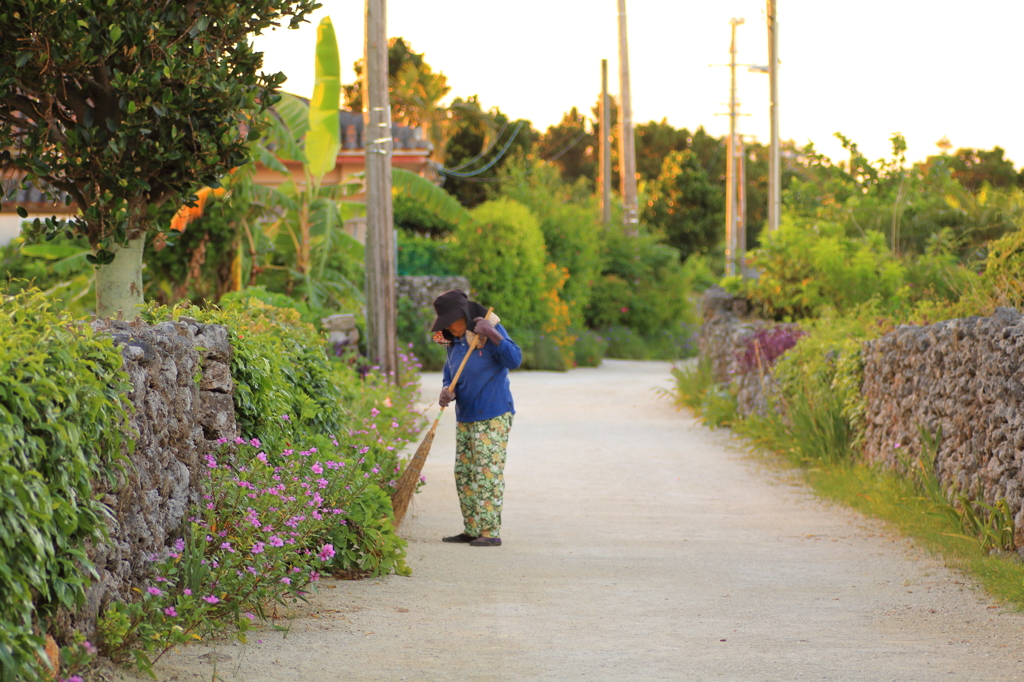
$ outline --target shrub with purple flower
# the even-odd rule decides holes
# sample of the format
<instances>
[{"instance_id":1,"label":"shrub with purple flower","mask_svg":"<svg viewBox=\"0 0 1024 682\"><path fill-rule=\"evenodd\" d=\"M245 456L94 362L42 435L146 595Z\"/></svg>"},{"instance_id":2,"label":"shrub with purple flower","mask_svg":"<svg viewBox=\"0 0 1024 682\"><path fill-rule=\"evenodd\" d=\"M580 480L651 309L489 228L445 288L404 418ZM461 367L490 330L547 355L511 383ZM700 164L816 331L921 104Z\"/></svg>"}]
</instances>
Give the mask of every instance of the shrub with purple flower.
<instances>
[{"instance_id":1,"label":"shrub with purple flower","mask_svg":"<svg viewBox=\"0 0 1024 682\"><path fill-rule=\"evenodd\" d=\"M791 324L786 324L757 330L753 335L746 340L744 350L736 354L740 373L746 373L761 368L767 369L788 350L795 347L800 338L807 336L806 332Z\"/></svg>"}]
</instances>

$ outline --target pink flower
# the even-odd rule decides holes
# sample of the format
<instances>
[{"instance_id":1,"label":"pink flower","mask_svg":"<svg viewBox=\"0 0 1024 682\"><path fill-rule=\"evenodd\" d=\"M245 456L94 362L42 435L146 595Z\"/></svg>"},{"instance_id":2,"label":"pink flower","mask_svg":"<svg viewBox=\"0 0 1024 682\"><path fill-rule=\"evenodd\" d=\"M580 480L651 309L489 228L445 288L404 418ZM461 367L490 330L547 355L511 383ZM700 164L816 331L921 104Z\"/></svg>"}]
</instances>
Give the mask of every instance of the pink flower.
<instances>
[{"instance_id":1,"label":"pink flower","mask_svg":"<svg viewBox=\"0 0 1024 682\"><path fill-rule=\"evenodd\" d=\"M325 544L319 552L319 556L322 561L326 561L334 557L336 553L333 544Z\"/></svg>"},{"instance_id":2,"label":"pink flower","mask_svg":"<svg viewBox=\"0 0 1024 682\"><path fill-rule=\"evenodd\" d=\"M265 452L262 452L258 453L257 457L261 462L266 463L267 461L267 455Z\"/></svg>"},{"instance_id":3,"label":"pink flower","mask_svg":"<svg viewBox=\"0 0 1024 682\"><path fill-rule=\"evenodd\" d=\"M174 545L174 549L179 552L183 551L185 544L184 539L180 538L175 541Z\"/></svg>"},{"instance_id":4,"label":"pink flower","mask_svg":"<svg viewBox=\"0 0 1024 682\"><path fill-rule=\"evenodd\" d=\"M324 470L320 462L317 462L312 465L311 470L316 474L322 474Z\"/></svg>"},{"instance_id":5,"label":"pink flower","mask_svg":"<svg viewBox=\"0 0 1024 682\"><path fill-rule=\"evenodd\" d=\"M291 584L291 579L287 577L282 577L279 582L289 585Z\"/></svg>"},{"instance_id":6,"label":"pink flower","mask_svg":"<svg viewBox=\"0 0 1024 682\"><path fill-rule=\"evenodd\" d=\"M380 415L380 411L375 408L372 408L370 413L372 417L376 417L379 413Z\"/></svg>"},{"instance_id":7,"label":"pink flower","mask_svg":"<svg viewBox=\"0 0 1024 682\"><path fill-rule=\"evenodd\" d=\"M220 548L232 553L235 551L232 547L230 542L225 542L220 545Z\"/></svg>"},{"instance_id":8,"label":"pink flower","mask_svg":"<svg viewBox=\"0 0 1024 682\"><path fill-rule=\"evenodd\" d=\"M235 445L236 444L245 444L246 441L240 437L236 437L234 440Z\"/></svg>"},{"instance_id":9,"label":"pink flower","mask_svg":"<svg viewBox=\"0 0 1024 682\"><path fill-rule=\"evenodd\" d=\"M283 414L282 416L281 414L281 419L285 421L290 421L290 418L288 414Z\"/></svg>"},{"instance_id":10,"label":"pink flower","mask_svg":"<svg viewBox=\"0 0 1024 682\"><path fill-rule=\"evenodd\" d=\"M282 539L275 535L271 535L269 539L269 544L274 547L281 547L285 544Z\"/></svg>"},{"instance_id":11,"label":"pink flower","mask_svg":"<svg viewBox=\"0 0 1024 682\"><path fill-rule=\"evenodd\" d=\"M265 543L261 542L256 542L251 549L251 553L255 555L264 552Z\"/></svg>"},{"instance_id":12,"label":"pink flower","mask_svg":"<svg viewBox=\"0 0 1024 682\"><path fill-rule=\"evenodd\" d=\"M169 607L168 607L163 610L165 614L166 615L170 617L177 617L178 614L173 606Z\"/></svg>"},{"instance_id":13,"label":"pink flower","mask_svg":"<svg viewBox=\"0 0 1024 682\"><path fill-rule=\"evenodd\" d=\"M148 593L155 596L162 596L162 593L163 594L161 590L155 587L150 587L146 589Z\"/></svg>"},{"instance_id":14,"label":"pink flower","mask_svg":"<svg viewBox=\"0 0 1024 682\"><path fill-rule=\"evenodd\" d=\"M210 604L216 604L220 602L219 598L213 595L205 596L204 595L203 600Z\"/></svg>"},{"instance_id":15,"label":"pink flower","mask_svg":"<svg viewBox=\"0 0 1024 682\"><path fill-rule=\"evenodd\" d=\"M383 402L384 405L389 408L393 406L390 397L386 397Z\"/></svg>"},{"instance_id":16,"label":"pink flower","mask_svg":"<svg viewBox=\"0 0 1024 682\"><path fill-rule=\"evenodd\" d=\"M261 442L258 438L254 438L250 440L250 445L253 447L259 447L261 446Z\"/></svg>"},{"instance_id":17,"label":"pink flower","mask_svg":"<svg viewBox=\"0 0 1024 682\"><path fill-rule=\"evenodd\" d=\"M191 596L192 595L192 591L188 588L186 588L183 590L183 594L187 596Z\"/></svg>"}]
</instances>

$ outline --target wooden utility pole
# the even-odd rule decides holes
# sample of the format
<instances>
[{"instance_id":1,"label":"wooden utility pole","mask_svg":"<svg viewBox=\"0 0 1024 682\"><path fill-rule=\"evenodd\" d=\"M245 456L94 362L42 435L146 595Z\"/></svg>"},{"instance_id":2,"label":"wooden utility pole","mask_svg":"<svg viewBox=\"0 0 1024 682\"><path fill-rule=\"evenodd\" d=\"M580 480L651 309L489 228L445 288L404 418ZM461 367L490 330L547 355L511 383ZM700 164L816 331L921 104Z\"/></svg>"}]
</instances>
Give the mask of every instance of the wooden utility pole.
<instances>
[{"instance_id":1,"label":"wooden utility pole","mask_svg":"<svg viewBox=\"0 0 1024 682\"><path fill-rule=\"evenodd\" d=\"M391 167L392 138L388 84L388 47L386 33L386 0L366 0L366 8L363 97L364 105L364 119L363 144L365 153L367 234L365 256L367 319L367 349L370 361L377 363L385 375L395 382L399 382L398 371L395 242L394 238Z\"/></svg>"},{"instance_id":2,"label":"wooden utility pole","mask_svg":"<svg viewBox=\"0 0 1024 682\"><path fill-rule=\"evenodd\" d=\"M607 70L607 60L602 58L601 64L602 94L601 95L599 115L600 119L599 127L600 143L599 149L600 163L600 191L601 221L607 227L611 222L611 147L610 143L611 119L611 109L609 100Z\"/></svg>"},{"instance_id":3,"label":"wooden utility pole","mask_svg":"<svg viewBox=\"0 0 1024 682\"><path fill-rule=\"evenodd\" d=\"M639 221L638 210L634 131L632 121L628 58L627 27L625 0L618 0L619 57L620 75L620 129L619 152L621 191L624 208L624 223L629 233L635 234L637 225Z\"/></svg>"},{"instance_id":4,"label":"wooden utility pole","mask_svg":"<svg viewBox=\"0 0 1024 682\"><path fill-rule=\"evenodd\" d=\"M767 16L769 39L770 118L770 154L768 216L769 230L773 231L779 228L781 216L781 161L779 137L779 113L777 68L779 59L778 48L778 37L779 33L776 0L767 0Z\"/></svg>"},{"instance_id":5,"label":"wooden utility pole","mask_svg":"<svg viewBox=\"0 0 1024 682\"><path fill-rule=\"evenodd\" d=\"M737 175L737 203L736 240L736 258L738 274L745 274L745 254L747 239L747 197L745 144L742 135L736 135L736 155L734 167Z\"/></svg>"},{"instance_id":6,"label":"wooden utility pole","mask_svg":"<svg viewBox=\"0 0 1024 682\"><path fill-rule=\"evenodd\" d=\"M738 180L736 166L737 159L736 130L737 111L738 105L736 95L736 26L744 24L744 19L731 18L730 23L731 27L730 66L731 83L730 88L729 113L730 122L727 143L727 168L726 189L727 193L726 210L726 274L730 276L737 274L737 269L739 241L738 237L739 219L737 196Z\"/></svg>"}]
</instances>

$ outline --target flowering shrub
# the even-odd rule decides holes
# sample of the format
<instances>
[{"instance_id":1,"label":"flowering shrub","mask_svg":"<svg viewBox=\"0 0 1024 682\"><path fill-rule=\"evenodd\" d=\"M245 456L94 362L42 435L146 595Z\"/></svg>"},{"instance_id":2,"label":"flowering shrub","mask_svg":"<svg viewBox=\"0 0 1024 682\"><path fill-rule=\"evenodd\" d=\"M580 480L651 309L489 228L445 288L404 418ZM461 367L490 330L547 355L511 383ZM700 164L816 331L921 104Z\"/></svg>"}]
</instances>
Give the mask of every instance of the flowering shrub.
<instances>
[{"instance_id":1,"label":"flowering shrub","mask_svg":"<svg viewBox=\"0 0 1024 682\"><path fill-rule=\"evenodd\" d=\"M100 649L115 660L133 660L145 671L172 646L236 628L241 639L251 624L272 617L272 607L304 598L310 585L326 572L351 577L410 572L404 561L406 543L395 534L389 494L402 472L398 452L417 435L424 418L415 410L420 363L411 351L400 355L399 382L372 367L363 375L345 362L328 361L323 338L291 312L253 299L217 309L149 309L153 321L186 313L203 322L228 325L234 352L232 364L238 423L246 438L227 443L217 456L207 455L202 505L192 510L184 536L153 559L153 580L137 590L134 602L111 604L99 620Z\"/></svg>"},{"instance_id":2,"label":"flowering shrub","mask_svg":"<svg viewBox=\"0 0 1024 682\"><path fill-rule=\"evenodd\" d=\"M102 652L117 660L125 660L130 652L145 671L170 647L236 627L242 640L250 624L270 618L272 606L304 598L308 586L326 572L355 570L375 575L392 571L409 574L404 561L406 543L394 533L390 500L378 483L397 473L368 458L372 447L362 444L382 430L376 444L398 442L398 422L381 429L374 420L370 428L345 446L332 437L332 450L307 449L267 452L260 441L236 439L236 454L207 455L203 501L190 518L186 536L177 540L163 556L153 556L155 576L148 586L136 589L138 596L132 603L112 603L99 622Z\"/></svg>"},{"instance_id":3,"label":"flowering shrub","mask_svg":"<svg viewBox=\"0 0 1024 682\"><path fill-rule=\"evenodd\" d=\"M740 373L746 373L759 368L766 368L770 366L789 349L795 347L800 338L808 334L793 325L780 325L775 327L759 329L745 341L745 349L737 354Z\"/></svg>"}]
</instances>

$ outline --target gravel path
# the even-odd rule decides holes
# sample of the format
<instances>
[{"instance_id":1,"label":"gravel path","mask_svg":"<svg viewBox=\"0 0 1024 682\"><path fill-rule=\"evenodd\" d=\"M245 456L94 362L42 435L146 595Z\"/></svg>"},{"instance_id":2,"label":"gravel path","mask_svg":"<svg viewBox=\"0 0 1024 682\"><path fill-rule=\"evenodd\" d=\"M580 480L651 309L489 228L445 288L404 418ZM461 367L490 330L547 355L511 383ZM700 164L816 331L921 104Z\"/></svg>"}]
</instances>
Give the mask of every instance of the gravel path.
<instances>
[{"instance_id":1,"label":"gravel path","mask_svg":"<svg viewBox=\"0 0 1024 682\"><path fill-rule=\"evenodd\" d=\"M502 548L474 548L440 543L440 537L462 531L451 469L454 449L453 415L445 415L425 471L428 481L403 528L414 576L352 582L330 581L292 619L287 637L269 630L251 634L248 646L226 641L213 647L195 646L167 655L157 668L161 680L210 680L214 672L225 680L316 682L322 680L510 680L738 680L988 681L1024 679L1024 616L999 608L971 584L877 522L818 500L788 474L769 470L735 448L726 431L708 431L651 390L669 385L668 363L605 361L601 368L560 373L515 373L512 380L518 411L510 441ZM427 374L425 395L432 400L440 387L440 375Z\"/></svg>"}]
</instances>

